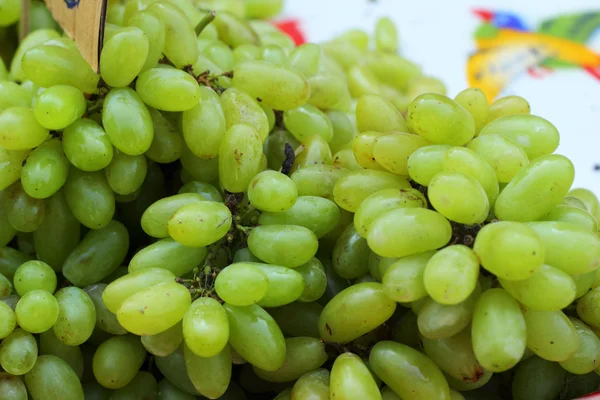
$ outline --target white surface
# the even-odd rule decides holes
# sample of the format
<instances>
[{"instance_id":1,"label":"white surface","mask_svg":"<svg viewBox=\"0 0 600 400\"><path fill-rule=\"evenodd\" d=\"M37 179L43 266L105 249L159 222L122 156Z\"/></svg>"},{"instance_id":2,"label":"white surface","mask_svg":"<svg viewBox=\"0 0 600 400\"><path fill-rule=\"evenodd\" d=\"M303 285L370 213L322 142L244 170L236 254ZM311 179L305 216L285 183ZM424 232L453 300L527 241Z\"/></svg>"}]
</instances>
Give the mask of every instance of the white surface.
<instances>
[{"instance_id":1,"label":"white surface","mask_svg":"<svg viewBox=\"0 0 600 400\"><path fill-rule=\"evenodd\" d=\"M473 32L480 22L470 11L474 7L505 10L515 12L524 18L529 26L536 27L542 19L558 15L589 10L600 10L600 0L533 0L526 2L519 0L491 0L475 2L460 0L419 0L415 1L395 0L286 0L285 16L301 18L302 27L309 41L316 42L325 41L349 28L360 28L372 33L376 19L382 16L389 16L397 23L401 41L401 53L422 66L425 73L442 79L448 87L448 95L453 96L467 87L466 72L466 58L474 49ZM503 94L517 94L526 98L532 106L532 113L544 117L556 125L561 134L561 144L557 152L566 155L574 162L576 169L575 186L587 187L600 196L600 171L594 171L595 164L600 164L600 82L581 70L565 70L556 71L540 80L526 75L520 77L511 84ZM600 53L600 31L588 46Z\"/></svg>"}]
</instances>

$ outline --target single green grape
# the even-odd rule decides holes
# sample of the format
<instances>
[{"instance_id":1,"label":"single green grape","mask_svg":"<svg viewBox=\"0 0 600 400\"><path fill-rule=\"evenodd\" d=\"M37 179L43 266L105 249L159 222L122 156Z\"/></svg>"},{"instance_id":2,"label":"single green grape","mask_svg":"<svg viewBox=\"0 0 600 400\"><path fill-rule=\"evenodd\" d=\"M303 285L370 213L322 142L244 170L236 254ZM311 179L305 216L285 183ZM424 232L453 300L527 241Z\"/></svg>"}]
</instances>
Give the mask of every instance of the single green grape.
<instances>
[{"instance_id":1,"label":"single green grape","mask_svg":"<svg viewBox=\"0 0 600 400\"><path fill-rule=\"evenodd\" d=\"M279 213L288 210L293 207L298 197L298 191L293 181L287 176L279 172L268 170L260 173L253 178L250 183L247 190L250 203L255 207L263 211L274 213Z\"/></svg>"},{"instance_id":2,"label":"single green grape","mask_svg":"<svg viewBox=\"0 0 600 400\"><path fill-rule=\"evenodd\" d=\"M566 371L557 363L548 361L536 356L534 356L518 364L516 368L512 384L512 395L515 400L529 400L536 397L544 398L554 398L559 395L563 386L566 375Z\"/></svg>"},{"instance_id":3,"label":"single green grape","mask_svg":"<svg viewBox=\"0 0 600 400\"><path fill-rule=\"evenodd\" d=\"M591 372L598 367L599 361L597 356L600 352L600 340L596 335L592 329L576 318L570 318L576 330L579 337L580 344L578 349L571 357L564 361L560 362L560 365L569 372L581 375Z\"/></svg>"},{"instance_id":4,"label":"single green grape","mask_svg":"<svg viewBox=\"0 0 600 400\"><path fill-rule=\"evenodd\" d=\"M93 120L82 118L69 125L63 132L62 140L64 153L71 164L77 168L84 171L95 171L100 170L109 165L113 157L113 148L109 137L101 126Z\"/></svg>"},{"instance_id":5,"label":"single green grape","mask_svg":"<svg viewBox=\"0 0 600 400\"><path fill-rule=\"evenodd\" d=\"M307 262L316 254L318 247L318 242L317 238L313 232L305 227L294 225L265 225L254 228L248 237L248 246L251 252L260 259L272 264L279 265L291 268L299 267Z\"/></svg>"},{"instance_id":6,"label":"single green grape","mask_svg":"<svg viewBox=\"0 0 600 400\"><path fill-rule=\"evenodd\" d=\"M320 109L331 111L327 113L329 117L331 112L340 111L341 105L350 98L349 89L347 83L342 75L336 75L325 72L321 72L314 76L309 77L308 81L310 89L310 94L307 103ZM334 137L335 135L335 126L334 128Z\"/></svg>"},{"instance_id":7,"label":"single green grape","mask_svg":"<svg viewBox=\"0 0 600 400\"><path fill-rule=\"evenodd\" d=\"M49 137L49 130L40 125L36 119L34 112L29 108L25 107L13 106L0 111L0 145L6 150L27 150L32 149L42 144Z\"/></svg>"},{"instance_id":8,"label":"single green grape","mask_svg":"<svg viewBox=\"0 0 600 400\"><path fill-rule=\"evenodd\" d=\"M125 195L133 193L139 189L144 182L147 172L147 161L145 156L141 155L131 156L116 150L110 163L104 170L107 182L111 188L116 194Z\"/></svg>"},{"instance_id":9,"label":"single green grape","mask_svg":"<svg viewBox=\"0 0 600 400\"><path fill-rule=\"evenodd\" d=\"M366 95L360 97L356 105L356 122L358 131L361 132L371 131L383 133L402 132L408 132L408 126L401 113L394 106L394 105L382 97L375 95Z\"/></svg>"},{"instance_id":10,"label":"single green grape","mask_svg":"<svg viewBox=\"0 0 600 400\"><path fill-rule=\"evenodd\" d=\"M377 163L387 170L395 174L402 175L409 175L408 161L411 155L417 150L430 144L418 135L406 133L391 133L376 137L373 144L373 157Z\"/></svg>"},{"instance_id":11,"label":"single green grape","mask_svg":"<svg viewBox=\"0 0 600 400\"><path fill-rule=\"evenodd\" d=\"M477 180L468 176L455 172L440 172L432 177L428 186L428 197L431 204L438 212L450 220L463 224L470 225L482 223L488 216L490 209L490 204L486 193Z\"/></svg>"},{"instance_id":12,"label":"single green grape","mask_svg":"<svg viewBox=\"0 0 600 400\"><path fill-rule=\"evenodd\" d=\"M230 383L232 370L231 352L230 347L226 345L217 355L210 357L200 357L193 352L186 346L184 350L184 354L185 364L188 376L196 390L201 394L213 398L224 398L220 396L225 394Z\"/></svg>"},{"instance_id":13,"label":"single green grape","mask_svg":"<svg viewBox=\"0 0 600 400\"><path fill-rule=\"evenodd\" d=\"M479 261L475 252L468 247L463 245L452 245L439 251L430 258L423 273L424 285L430 297L440 304L457 304L466 300L475 289L479 275Z\"/></svg>"},{"instance_id":14,"label":"single green grape","mask_svg":"<svg viewBox=\"0 0 600 400\"><path fill-rule=\"evenodd\" d=\"M200 88L197 81L189 74L181 70L170 68L154 68L141 73L136 82L136 91L144 102L149 106L159 110L175 112L188 110L197 105L200 98Z\"/></svg>"},{"instance_id":15,"label":"single green grape","mask_svg":"<svg viewBox=\"0 0 600 400\"><path fill-rule=\"evenodd\" d=\"M389 17L383 17L378 19L375 29L375 42L377 51L385 53L396 53L398 50L398 36L395 24Z\"/></svg>"},{"instance_id":16,"label":"single green grape","mask_svg":"<svg viewBox=\"0 0 600 400\"><path fill-rule=\"evenodd\" d=\"M349 172L344 168L327 165L307 165L295 171L291 176L292 181L294 182L299 196L316 196L329 199L333 199L333 191L336 181Z\"/></svg>"},{"instance_id":17,"label":"single green grape","mask_svg":"<svg viewBox=\"0 0 600 400\"><path fill-rule=\"evenodd\" d=\"M200 201L185 205L175 211L171 218L168 220L167 227L169 235L176 241L185 246L194 247L203 247L218 241L226 235L232 223L232 218L231 211L224 204L211 201Z\"/></svg>"},{"instance_id":18,"label":"single green grape","mask_svg":"<svg viewBox=\"0 0 600 400\"><path fill-rule=\"evenodd\" d=\"M572 357L581 346L581 340L574 324L562 311L536 311L529 309L525 309L523 313L526 325L527 347L537 355L544 359L551 361L565 361Z\"/></svg>"},{"instance_id":19,"label":"single green grape","mask_svg":"<svg viewBox=\"0 0 600 400\"><path fill-rule=\"evenodd\" d=\"M486 96L482 90L478 88L468 88L459 93L454 99L458 103L470 113L474 120L475 124L475 135L477 136L482 128L486 124L492 113L490 105Z\"/></svg>"},{"instance_id":20,"label":"single green grape","mask_svg":"<svg viewBox=\"0 0 600 400\"><path fill-rule=\"evenodd\" d=\"M19 300L16 307L15 312L19 326L25 330L32 333L41 333L53 327L58 320L60 313L60 305L56 298L49 292L44 290L31 290L24 294Z\"/></svg>"},{"instance_id":21,"label":"single green grape","mask_svg":"<svg viewBox=\"0 0 600 400\"><path fill-rule=\"evenodd\" d=\"M57 285L57 281L56 274L52 268L43 261L33 260L22 264L15 272L13 280L15 289L19 296L23 297L28 292L35 290L44 290L50 293L54 293Z\"/></svg>"},{"instance_id":22,"label":"single green grape","mask_svg":"<svg viewBox=\"0 0 600 400\"><path fill-rule=\"evenodd\" d=\"M407 167L410 178L421 185L428 186L433 177L444 170L443 166L446 153L453 147L446 145L431 145L422 147L414 151L409 157Z\"/></svg>"},{"instance_id":23,"label":"single green grape","mask_svg":"<svg viewBox=\"0 0 600 400\"><path fill-rule=\"evenodd\" d=\"M237 193L246 191L254 176L260 172L262 156L263 155L261 138L255 129L246 124L238 124L229 128L222 140L220 147L218 161L219 179L225 189L233 193Z\"/></svg>"},{"instance_id":24,"label":"single green grape","mask_svg":"<svg viewBox=\"0 0 600 400\"><path fill-rule=\"evenodd\" d=\"M299 399L308 398L316 400L325 400L329 399L330 389L330 372L324 368L319 368L304 374L295 382L291 392L291 398L297 398Z\"/></svg>"},{"instance_id":25,"label":"single green grape","mask_svg":"<svg viewBox=\"0 0 600 400\"><path fill-rule=\"evenodd\" d=\"M82 344L88 340L92 334L96 323L96 310L90 297L84 290L72 286L61 289L55 293L55 297L59 308L58 318L53 326L54 333L61 342L71 346L77 346Z\"/></svg>"},{"instance_id":26,"label":"single green grape","mask_svg":"<svg viewBox=\"0 0 600 400\"><path fill-rule=\"evenodd\" d=\"M255 129L261 139L261 143L265 141L269 134L269 122L265 113L256 100L240 89L234 87L227 90L220 96L221 104L228 129L237 124L245 124L249 125Z\"/></svg>"},{"instance_id":27,"label":"single green grape","mask_svg":"<svg viewBox=\"0 0 600 400\"><path fill-rule=\"evenodd\" d=\"M304 282L304 289L302 294L298 299L298 301L305 302L312 302L318 300L325 292L327 284L327 278L325 270L322 264L317 258L313 257L309 262L295 269L295 271L301 274Z\"/></svg>"},{"instance_id":28,"label":"single green grape","mask_svg":"<svg viewBox=\"0 0 600 400\"><path fill-rule=\"evenodd\" d=\"M103 301L108 309L113 313L117 313L123 302L132 295L158 284L173 281L175 280L175 276L170 270L159 268L147 268L133 271L128 274L110 283L105 289L102 296Z\"/></svg>"},{"instance_id":29,"label":"single green grape","mask_svg":"<svg viewBox=\"0 0 600 400\"><path fill-rule=\"evenodd\" d=\"M128 2L125 6L124 22L129 26L133 26L138 28L143 31L147 39L148 47L147 53L141 71L145 71L154 67L162 56L162 53L164 49L166 32L165 25L159 17L158 15L149 10L142 10L129 15L127 8L130 4L134 5L138 2Z\"/></svg>"},{"instance_id":30,"label":"single green grape","mask_svg":"<svg viewBox=\"0 0 600 400\"><path fill-rule=\"evenodd\" d=\"M24 190L20 182L16 182L6 190L6 195L4 207L8 223L16 230L22 232L33 232L39 228L43 222L45 215L45 200L39 199L29 196Z\"/></svg>"},{"instance_id":31,"label":"single green grape","mask_svg":"<svg viewBox=\"0 0 600 400\"><path fill-rule=\"evenodd\" d=\"M269 285L267 275L259 268L251 263L234 263L225 268L220 272L215 281L215 289L218 295L226 302L235 306L248 306L259 302L267 293Z\"/></svg>"},{"instance_id":32,"label":"single green grape","mask_svg":"<svg viewBox=\"0 0 600 400\"><path fill-rule=\"evenodd\" d=\"M64 192L66 200L73 214L82 225L92 229L99 229L108 225L112 219L115 211L115 200L114 193L109 186L103 173L99 171L91 172L85 172L72 167L64 187Z\"/></svg>"},{"instance_id":33,"label":"single green grape","mask_svg":"<svg viewBox=\"0 0 600 400\"><path fill-rule=\"evenodd\" d=\"M168 272L173 276L182 276L191 271L205 260L207 253L206 247L189 247L181 244L170 238L166 238L158 241L142 249L134 255L129 264L128 270L131 273L147 269L155 269L159 268Z\"/></svg>"},{"instance_id":34,"label":"single green grape","mask_svg":"<svg viewBox=\"0 0 600 400\"><path fill-rule=\"evenodd\" d=\"M12 375L23 375L30 371L34 366L38 357L38 347L35 338L28 332L22 329L15 329L11 334L4 338L0 344L0 366L7 372Z\"/></svg>"},{"instance_id":35,"label":"single green grape","mask_svg":"<svg viewBox=\"0 0 600 400\"><path fill-rule=\"evenodd\" d=\"M294 302L300 298L304 291L305 285L302 275L298 272L290 268L282 266L260 263L253 264L262 271L267 277L267 290L264 296L256 303L262 307L277 307Z\"/></svg>"},{"instance_id":36,"label":"single green grape","mask_svg":"<svg viewBox=\"0 0 600 400\"><path fill-rule=\"evenodd\" d=\"M0 302L0 340L5 338L12 333L16 326L17 322L16 314L10 306L4 302Z\"/></svg>"},{"instance_id":37,"label":"single green grape","mask_svg":"<svg viewBox=\"0 0 600 400\"><path fill-rule=\"evenodd\" d=\"M378 387L369 370L361 358L354 354L348 352L342 354L337 357L331 369L330 386L330 394L331 398L355 399L376 400L381 399Z\"/></svg>"},{"instance_id":38,"label":"single green grape","mask_svg":"<svg viewBox=\"0 0 600 400\"><path fill-rule=\"evenodd\" d=\"M285 111L283 116L286 129L300 142L304 142L311 136L316 135L320 136L328 143L333 137L333 127L327 115L314 106L307 103L296 108L290 109Z\"/></svg>"},{"instance_id":39,"label":"single green grape","mask_svg":"<svg viewBox=\"0 0 600 400\"><path fill-rule=\"evenodd\" d=\"M186 349L191 350L196 355L200 357L215 357L226 347L229 336L229 324L227 314L221 305L215 300L209 297L201 297L193 302L186 312L183 319L183 335L186 345Z\"/></svg>"},{"instance_id":40,"label":"single green grape","mask_svg":"<svg viewBox=\"0 0 600 400\"><path fill-rule=\"evenodd\" d=\"M338 179L333 190L333 196L336 203L342 208L351 212L355 212L363 201L370 195L379 190L395 188L399 189L404 188L411 188L405 177L398 176L388 172L372 170L363 170L353 171Z\"/></svg>"},{"instance_id":41,"label":"single green grape","mask_svg":"<svg viewBox=\"0 0 600 400\"><path fill-rule=\"evenodd\" d=\"M115 336L105 341L99 346L94 354L92 366L94 378L103 386L110 389L118 389L124 387L134 379L143 363L146 354L145 350L140 341L140 339L132 335L125 335L121 336Z\"/></svg>"},{"instance_id":42,"label":"single green grape","mask_svg":"<svg viewBox=\"0 0 600 400\"><path fill-rule=\"evenodd\" d=\"M166 357L174 353L180 346L184 339L183 336L182 323L180 322L161 332L154 335L141 336L141 342L144 347L149 353L159 357Z\"/></svg>"},{"instance_id":43,"label":"single green grape","mask_svg":"<svg viewBox=\"0 0 600 400\"><path fill-rule=\"evenodd\" d=\"M501 135L485 135L479 136L468 143L466 147L478 154L491 166L494 171L499 182L502 183L510 182L519 172L522 169L529 164L529 159L524 149L513 141Z\"/></svg>"},{"instance_id":44,"label":"single green grape","mask_svg":"<svg viewBox=\"0 0 600 400\"><path fill-rule=\"evenodd\" d=\"M105 41L100 57L100 69L102 78L110 87L127 87L140 72L146 61L149 51L149 39L143 30L137 27L132 26L120 28Z\"/></svg>"}]
</instances>

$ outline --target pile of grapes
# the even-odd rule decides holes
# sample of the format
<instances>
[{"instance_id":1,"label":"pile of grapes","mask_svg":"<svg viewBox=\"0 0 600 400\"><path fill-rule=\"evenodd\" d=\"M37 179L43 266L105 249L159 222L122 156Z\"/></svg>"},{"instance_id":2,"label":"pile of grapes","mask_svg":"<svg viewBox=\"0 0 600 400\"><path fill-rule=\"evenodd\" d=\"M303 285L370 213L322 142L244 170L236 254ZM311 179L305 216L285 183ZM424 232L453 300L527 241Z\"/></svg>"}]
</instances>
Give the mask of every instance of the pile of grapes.
<instances>
[{"instance_id":1,"label":"pile of grapes","mask_svg":"<svg viewBox=\"0 0 600 400\"><path fill-rule=\"evenodd\" d=\"M548 120L530 114L529 102L518 96L500 98L490 103L479 89L466 89L453 99L446 97L444 85L398 54L396 29L388 18L378 20L373 41L362 31L352 30L326 43L298 45L266 21L281 9L281 0L131 0L109 3L99 75L83 59L73 42L57 31L45 8L6 65L0 65L0 400L186 400L190 399L395 400L537 400L572 399L600 388L600 239L598 235L599 201L588 189L571 189L575 172L570 160L556 153L560 134ZM17 0L3 0L1 24L12 25L19 16L5 12Z\"/></svg>"}]
</instances>

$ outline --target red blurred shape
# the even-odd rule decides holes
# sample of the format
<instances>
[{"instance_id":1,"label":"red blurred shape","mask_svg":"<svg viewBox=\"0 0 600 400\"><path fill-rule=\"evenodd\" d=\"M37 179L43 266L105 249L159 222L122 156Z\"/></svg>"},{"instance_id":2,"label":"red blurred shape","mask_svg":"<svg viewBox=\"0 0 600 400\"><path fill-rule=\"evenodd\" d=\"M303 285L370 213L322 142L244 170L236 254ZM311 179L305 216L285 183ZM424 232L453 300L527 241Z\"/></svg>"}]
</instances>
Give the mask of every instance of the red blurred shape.
<instances>
[{"instance_id":1,"label":"red blurred shape","mask_svg":"<svg viewBox=\"0 0 600 400\"><path fill-rule=\"evenodd\" d=\"M288 20L275 21L274 24L281 31L291 37L294 41L296 45L300 45L306 42L305 36L300 27L300 21L297 19L286 19Z\"/></svg>"},{"instance_id":2,"label":"red blurred shape","mask_svg":"<svg viewBox=\"0 0 600 400\"><path fill-rule=\"evenodd\" d=\"M494 15L494 13L488 10L475 8L471 10L475 15L479 16L483 21L487 22L491 21Z\"/></svg>"},{"instance_id":3,"label":"red blurred shape","mask_svg":"<svg viewBox=\"0 0 600 400\"><path fill-rule=\"evenodd\" d=\"M572 400L600 400L600 391L575 399Z\"/></svg>"},{"instance_id":4,"label":"red blurred shape","mask_svg":"<svg viewBox=\"0 0 600 400\"><path fill-rule=\"evenodd\" d=\"M598 67L594 67L584 66L583 68L592 76L598 80L600 80L600 68ZM600 400L600 397L598 397L599 398Z\"/></svg>"}]
</instances>

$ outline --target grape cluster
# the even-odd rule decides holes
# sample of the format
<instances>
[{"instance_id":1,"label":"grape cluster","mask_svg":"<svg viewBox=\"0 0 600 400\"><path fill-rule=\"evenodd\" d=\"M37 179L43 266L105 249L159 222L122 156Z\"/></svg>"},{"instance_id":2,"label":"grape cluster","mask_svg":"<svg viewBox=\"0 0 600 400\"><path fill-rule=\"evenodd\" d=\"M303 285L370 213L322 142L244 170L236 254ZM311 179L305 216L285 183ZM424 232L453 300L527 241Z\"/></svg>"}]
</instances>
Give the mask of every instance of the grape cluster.
<instances>
[{"instance_id":1,"label":"grape cluster","mask_svg":"<svg viewBox=\"0 0 600 400\"><path fill-rule=\"evenodd\" d=\"M349 400L570 399L600 388L600 239L598 235L599 201L588 189L571 189L575 171L570 160L556 153L560 134L549 121L531 114L527 100L511 95L490 102L479 89L466 89L453 99L446 96L444 85L398 54L397 30L388 18L378 20L373 41L362 31L352 30L326 43L298 45L263 19L279 13L281 0L130 0L109 3L99 75L89 67L71 40L56 31L46 9L16 50L8 69L0 63L0 399L5 400L130 400L246 399ZM0 26L14 23L19 16L3 11ZM20 2L0 0L14 9Z\"/></svg>"}]
</instances>

